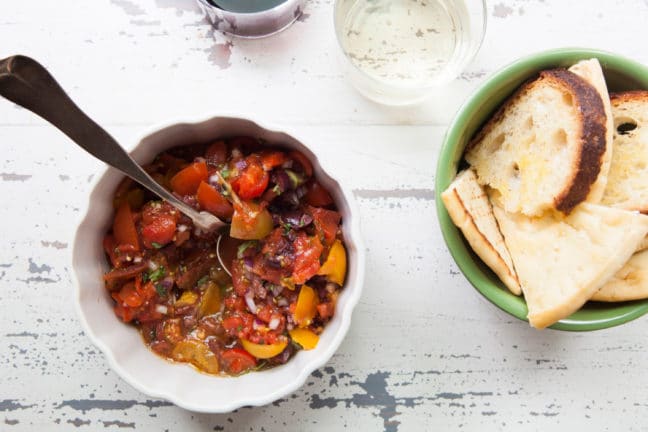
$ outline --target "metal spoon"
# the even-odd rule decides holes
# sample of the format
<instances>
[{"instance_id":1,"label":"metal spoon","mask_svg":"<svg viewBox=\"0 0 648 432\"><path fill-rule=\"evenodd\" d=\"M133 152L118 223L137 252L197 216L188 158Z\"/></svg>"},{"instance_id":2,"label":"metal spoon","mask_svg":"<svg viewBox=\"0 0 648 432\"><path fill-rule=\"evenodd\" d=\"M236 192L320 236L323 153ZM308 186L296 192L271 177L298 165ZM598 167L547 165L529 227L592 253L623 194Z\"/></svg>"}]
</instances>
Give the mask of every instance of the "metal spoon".
<instances>
[{"instance_id":1,"label":"metal spoon","mask_svg":"<svg viewBox=\"0 0 648 432\"><path fill-rule=\"evenodd\" d=\"M209 212L199 212L177 198L150 177L108 133L79 109L44 67L34 60L26 56L16 55L0 61L0 95L29 110L40 116L59 129L90 154L122 172L152 192L165 200L192 219L195 226L204 231L211 232L228 225Z\"/></svg>"}]
</instances>

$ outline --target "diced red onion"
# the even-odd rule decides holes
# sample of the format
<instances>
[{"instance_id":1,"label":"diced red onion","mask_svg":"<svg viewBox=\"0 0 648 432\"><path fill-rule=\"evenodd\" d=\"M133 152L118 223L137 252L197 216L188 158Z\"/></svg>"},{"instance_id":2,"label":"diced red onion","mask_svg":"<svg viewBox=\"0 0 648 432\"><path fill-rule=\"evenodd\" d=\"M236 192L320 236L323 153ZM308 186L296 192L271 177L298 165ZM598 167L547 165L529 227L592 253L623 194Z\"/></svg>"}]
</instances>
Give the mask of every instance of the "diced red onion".
<instances>
[{"instance_id":1,"label":"diced red onion","mask_svg":"<svg viewBox=\"0 0 648 432\"><path fill-rule=\"evenodd\" d=\"M219 178L217 174L213 174L208 178L208 182L213 185L218 184L219 182Z\"/></svg>"},{"instance_id":2,"label":"diced red onion","mask_svg":"<svg viewBox=\"0 0 648 432\"><path fill-rule=\"evenodd\" d=\"M188 229L187 225L181 224L177 227L178 232L183 232L187 230Z\"/></svg>"},{"instance_id":3,"label":"diced red onion","mask_svg":"<svg viewBox=\"0 0 648 432\"><path fill-rule=\"evenodd\" d=\"M292 351L289 345L289 347L282 352L278 357L277 360L282 364L286 363L290 358Z\"/></svg>"},{"instance_id":4,"label":"diced red onion","mask_svg":"<svg viewBox=\"0 0 648 432\"><path fill-rule=\"evenodd\" d=\"M283 307L288 306L288 302L286 298L282 297L277 300L277 305L281 307Z\"/></svg>"},{"instance_id":5,"label":"diced red onion","mask_svg":"<svg viewBox=\"0 0 648 432\"><path fill-rule=\"evenodd\" d=\"M159 313L166 315L168 312L168 308L166 305L162 305L158 304L157 306L156 304L155 310Z\"/></svg>"},{"instance_id":6,"label":"diced red onion","mask_svg":"<svg viewBox=\"0 0 648 432\"><path fill-rule=\"evenodd\" d=\"M158 266L154 261L150 260L148 264L149 269L152 271L153 271L157 270Z\"/></svg>"},{"instance_id":7,"label":"diced red onion","mask_svg":"<svg viewBox=\"0 0 648 432\"><path fill-rule=\"evenodd\" d=\"M243 258L244 263L247 267L252 268L254 264L254 261L252 257L247 256Z\"/></svg>"},{"instance_id":8,"label":"diced red onion","mask_svg":"<svg viewBox=\"0 0 648 432\"><path fill-rule=\"evenodd\" d=\"M242 159L235 162L235 166L238 171L241 171L245 169L247 164L245 160L243 159Z\"/></svg>"},{"instance_id":9,"label":"diced red onion","mask_svg":"<svg viewBox=\"0 0 648 432\"><path fill-rule=\"evenodd\" d=\"M268 325L268 327L272 330L276 330L280 322L280 319L276 317L273 317L270 321Z\"/></svg>"},{"instance_id":10,"label":"diced red onion","mask_svg":"<svg viewBox=\"0 0 648 432\"><path fill-rule=\"evenodd\" d=\"M257 319L256 318L253 322L253 328L254 330L258 330L266 326L265 325L262 321L261 321Z\"/></svg>"},{"instance_id":11,"label":"diced red onion","mask_svg":"<svg viewBox=\"0 0 648 432\"><path fill-rule=\"evenodd\" d=\"M298 198L300 199L306 195L307 191L307 190L305 186L301 186L294 190Z\"/></svg>"},{"instance_id":12,"label":"diced red onion","mask_svg":"<svg viewBox=\"0 0 648 432\"><path fill-rule=\"evenodd\" d=\"M283 286L274 284L272 287L272 292L273 296L277 297L283 290Z\"/></svg>"},{"instance_id":13,"label":"diced red onion","mask_svg":"<svg viewBox=\"0 0 648 432\"><path fill-rule=\"evenodd\" d=\"M283 170L279 170L272 174L274 183L276 183L280 190L280 192L284 192L292 188L292 184L291 183L290 178L287 173Z\"/></svg>"},{"instance_id":14,"label":"diced red onion","mask_svg":"<svg viewBox=\"0 0 648 432\"><path fill-rule=\"evenodd\" d=\"M136 263L140 263L142 262L142 258L141 256L137 256L133 258L133 262Z\"/></svg>"},{"instance_id":15,"label":"diced red onion","mask_svg":"<svg viewBox=\"0 0 648 432\"><path fill-rule=\"evenodd\" d=\"M169 276L167 276L158 283L160 286L167 290L169 290L173 287L174 283L174 281L173 277Z\"/></svg>"},{"instance_id":16,"label":"diced red onion","mask_svg":"<svg viewBox=\"0 0 648 432\"><path fill-rule=\"evenodd\" d=\"M249 310L255 315L257 311L257 307L254 301L254 296L253 292L250 291L246 293L245 298L246 303Z\"/></svg>"}]
</instances>

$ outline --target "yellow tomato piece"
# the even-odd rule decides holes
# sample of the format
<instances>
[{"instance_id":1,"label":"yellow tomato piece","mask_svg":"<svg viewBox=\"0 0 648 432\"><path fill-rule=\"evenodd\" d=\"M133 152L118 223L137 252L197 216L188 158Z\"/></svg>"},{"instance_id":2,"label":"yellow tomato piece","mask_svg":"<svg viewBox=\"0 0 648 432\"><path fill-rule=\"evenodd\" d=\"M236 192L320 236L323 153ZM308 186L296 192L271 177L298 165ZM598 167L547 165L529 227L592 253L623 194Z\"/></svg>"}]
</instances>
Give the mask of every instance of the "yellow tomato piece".
<instances>
[{"instance_id":1,"label":"yellow tomato piece","mask_svg":"<svg viewBox=\"0 0 648 432\"><path fill-rule=\"evenodd\" d=\"M290 331L288 331L293 341L300 345L304 350L310 350L316 347L319 340L319 336L310 330L301 328L297 328Z\"/></svg>"},{"instance_id":2,"label":"yellow tomato piece","mask_svg":"<svg viewBox=\"0 0 648 432\"><path fill-rule=\"evenodd\" d=\"M249 240L261 239L269 235L273 228L273 220L271 215L268 210L255 203L251 202L242 202L241 205L235 205L230 228L230 237L238 239Z\"/></svg>"},{"instance_id":3,"label":"yellow tomato piece","mask_svg":"<svg viewBox=\"0 0 648 432\"><path fill-rule=\"evenodd\" d=\"M330 250L327 258L323 265L320 268L318 275L326 275L331 281L340 285L343 285L346 274L347 264L347 258L345 249L340 240L336 240Z\"/></svg>"},{"instance_id":4,"label":"yellow tomato piece","mask_svg":"<svg viewBox=\"0 0 648 432\"><path fill-rule=\"evenodd\" d=\"M289 341L280 341L270 345L262 344L257 344L241 338L241 342L244 349L253 356L259 359L266 359L274 357L282 352L286 347Z\"/></svg>"},{"instance_id":5,"label":"yellow tomato piece","mask_svg":"<svg viewBox=\"0 0 648 432\"><path fill-rule=\"evenodd\" d=\"M195 340L185 340L178 343L174 348L172 352L172 358L177 361L182 362L187 362L192 364L201 370L211 374L215 374L219 372L219 364L217 356L202 342Z\"/></svg>"},{"instance_id":6,"label":"yellow tomato piece","mask_svg":"<svg viewBox=\"0 0 648 432\"><path fill-rule=\"evenodd\" d=\"M198 312L198 318L205 316L214 314L220 311L221 305L221 300L220 289L216 283L209 281L207 287L202 297Z\"/></svg>"},{"instance_id":7,"label":"yellow tomato piece","mask_svg":"<svg viewBox=\"0 0 648 432\"><path fill-rule=\"evenodd\" d=\"M188 305L195 304L198 298L198 296L195 292L191 291L184 291L181 295L179 299L174 303L177 305Z\"/></svg>"},{"instance_id":8,"label":"yellow tomato piece","mask_svg":"<svg viewBox=\"0 0 648 432\"><path fill-rule=\"evenodd\" d=\"M307 285L303 285L300 290L297 301L294 313L294 317L295 321L300 327L304 327L308 326L316 314L317 309L316 308L319 302L317 294L312 288Z\"/></svg>"}]
</instances>

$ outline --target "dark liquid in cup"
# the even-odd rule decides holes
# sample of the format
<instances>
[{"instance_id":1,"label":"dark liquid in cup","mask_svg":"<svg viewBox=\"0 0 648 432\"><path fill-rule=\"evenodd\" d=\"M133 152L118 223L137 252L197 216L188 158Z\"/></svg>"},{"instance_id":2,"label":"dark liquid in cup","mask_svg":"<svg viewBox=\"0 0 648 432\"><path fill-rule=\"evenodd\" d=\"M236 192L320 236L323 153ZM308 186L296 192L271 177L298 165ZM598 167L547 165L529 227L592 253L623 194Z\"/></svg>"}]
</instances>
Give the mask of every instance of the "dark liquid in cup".
<instances>
[{"instance_id":1,"label":"dark liquid in cup","mask_svg":"<svg viewBox=\"0 0 648 432\"><path fill-rule=\"evenodd\" d=\"M251 13L264 11L275 7L285 2L287 0L207 0L213 5L227 11L238 13Z\"/></svg>"}]
</instances>

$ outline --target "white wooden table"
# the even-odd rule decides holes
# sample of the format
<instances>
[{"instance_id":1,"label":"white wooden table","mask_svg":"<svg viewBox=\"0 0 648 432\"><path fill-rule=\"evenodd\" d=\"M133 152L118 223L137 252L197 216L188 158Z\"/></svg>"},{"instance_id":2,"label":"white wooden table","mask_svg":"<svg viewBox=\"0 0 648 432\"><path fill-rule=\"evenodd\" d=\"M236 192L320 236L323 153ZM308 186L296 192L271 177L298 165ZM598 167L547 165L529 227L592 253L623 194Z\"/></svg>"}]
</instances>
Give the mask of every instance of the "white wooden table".
<instances>
[{"instance_id":1,"label":"white wooden table","mask_svg":"<svg viewBox=\"0 0 648 432\"><path fill-rule=\"evenodd\" d=\"M535 330L499 311L480 297L458 271L444 245L436 220L433 186L437 153L446 125L467 95L493 71L523 54L558 46L583 46L612 50L648 64L645 42L648 1L503 0L490 2L486 40L474 64L456 81L419 108L387 109L366 101L352 89L341 74L332 22L332 0L311 0L301 21L280 35L259 41L232 39L214 32L189 0L115 0L3 1L0 7L0 57L23 52L47 65L73 98L126 146L134 145L134 137L156 123L173 118L198 119L224 112L237 112L305 136L323 158L335 163L343 180L352 187L359 202L368 254L366 285L347 338L328 365L313 374L301 390L269 406L216 415L195 414L137 392L110 370L102 355L84 335L73 307L69 254L75 219L86 205L90 181L101 166L44 121L6 101L0 101L0 219L3 224L0 257L0 431L67 430L238 430L242 431L365 430L404 431L441 430L568 430L638 430L648 427L647 317L615 329L583 334Z\"/></svg>"}]
</instances>

